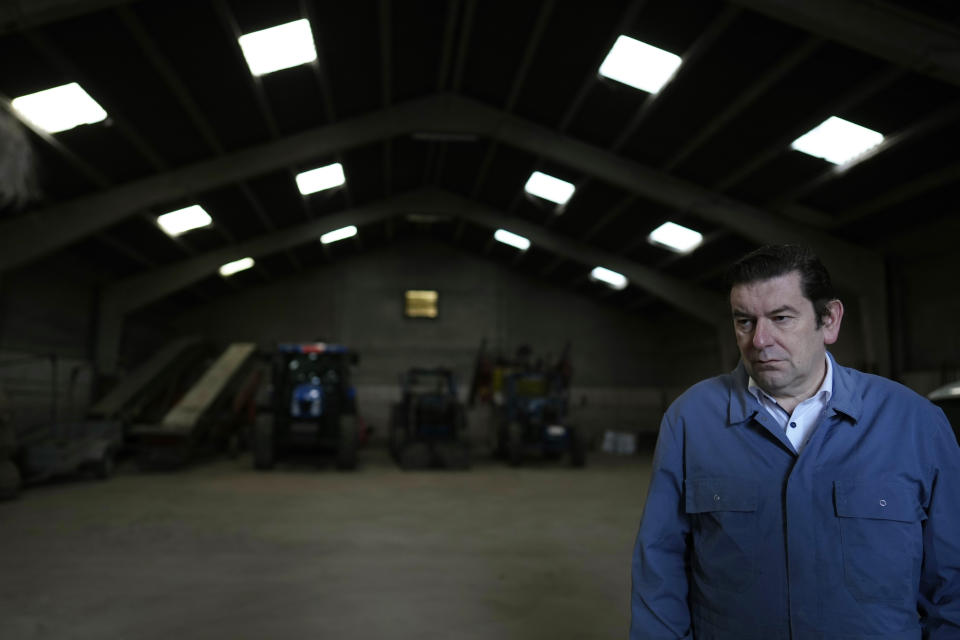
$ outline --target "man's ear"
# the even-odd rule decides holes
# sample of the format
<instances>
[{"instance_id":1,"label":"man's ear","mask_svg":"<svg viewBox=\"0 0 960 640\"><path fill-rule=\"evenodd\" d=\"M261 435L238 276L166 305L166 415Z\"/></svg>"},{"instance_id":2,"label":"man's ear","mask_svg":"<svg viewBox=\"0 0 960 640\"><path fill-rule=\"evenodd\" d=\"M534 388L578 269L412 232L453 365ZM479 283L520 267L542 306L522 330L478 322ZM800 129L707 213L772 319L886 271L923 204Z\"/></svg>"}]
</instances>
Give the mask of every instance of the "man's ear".
<instances>
[{"instance_id":1,"label":"man's ear","mask_svg":"<svg viewBox=\"0 0 960 640\"><path fill-rule=\"evenodd\" d=\"M828 345L836 342L838 337L844 310L842 303L838 298L827 303L826 314L821 318L824 343Z\"/></svg>"}]
</instances>

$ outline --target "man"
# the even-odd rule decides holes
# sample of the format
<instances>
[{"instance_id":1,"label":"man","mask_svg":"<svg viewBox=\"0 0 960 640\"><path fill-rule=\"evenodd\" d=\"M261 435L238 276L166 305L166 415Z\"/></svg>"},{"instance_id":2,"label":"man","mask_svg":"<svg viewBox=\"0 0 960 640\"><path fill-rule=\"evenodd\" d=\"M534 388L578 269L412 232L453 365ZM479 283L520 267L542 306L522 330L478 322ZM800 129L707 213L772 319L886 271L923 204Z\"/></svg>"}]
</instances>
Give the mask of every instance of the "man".
<instances>
[{"instance_id":1,"label":"man","mask_svg":"<svg viewBox=\"0 0 960 640\"><path fill-rule=\"evenodd\" d=\"M631 640L689 638L700 640L818 640L960 638L960 448L942 411L920 396L889 380L840 366L825 349L837 340L844 310L819 259L805 248L786 245L764 247L740 259L730 272L732 320L742 360L734 372L698 383L678 398L664 414L654 458L652 478L633 557Z\"/></svg>"}]
</instances>

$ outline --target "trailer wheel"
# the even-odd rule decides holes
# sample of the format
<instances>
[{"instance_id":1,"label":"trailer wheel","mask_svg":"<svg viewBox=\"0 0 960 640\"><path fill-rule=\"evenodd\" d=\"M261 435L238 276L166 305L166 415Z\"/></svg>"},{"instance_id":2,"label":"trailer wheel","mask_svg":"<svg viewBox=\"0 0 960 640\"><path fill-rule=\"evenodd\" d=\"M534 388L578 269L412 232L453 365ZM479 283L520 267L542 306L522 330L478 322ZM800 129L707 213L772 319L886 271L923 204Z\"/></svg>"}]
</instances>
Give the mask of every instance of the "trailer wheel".
<instances>
[{"instance_id":1,"label":"trailer wheel","mask_svg":"<svg viewBox=\"0 0 960 640\"><path fill-rule=\"evenodd\" d=\"M341 415L339 422L339 439L337 453L337 465L340 470L353 470L357 467L358 431L357 419L355 415Z\"/></svg>"},{"instance_id":2,"label":"trailer wheel","mask_svg":"<svg viewBox=\"0 0 960 640\"><path fill-rule=\"evenodd\" d=\"M113 475L115 468L114 452L109 448L107 448L93 466L93 471L96 478L101 479L107 479Z\"/></svg>"},{"instance_id":3,"label":"trailer wheel","mask_svg":"<svg viewBox=\"0 0 960 640\"><path fill-rule=\"evenodd\" d=\"M16 498L19 494L21 486L21 476L18 468L11 460L0 460L0 500L10 500Z\"/></svg>"},{"instance_id":4,"label":"trailer wheel","mask_svg":"<svg viewBox=\"0 0 960 640\"><path fill-rule=\"evenodd\" d=\"M272 416L267 415L257 416L253 429L253 450L254 468L261 470L265 470L273 468L276 456L275 453L274 428Z\"/></svg>"},{"instance_id":5,"label":"trailer wheel","mask_svg":"<svg viewBox=\"0 0 960 640\"><path fill-rule=\"evenodd\" d=\"M518 466L521 464L523 452L523 437L522 426L517 422L510 422L507 426L507 434L506 451L508 463L512 466Z\"/></svg>"},{"instance_id":6,"label":"trailer wheel","mask_svg":"<svg viewBox=\"0 0 960 640\"><path fill-rule=\"evenodd\" d=\"M586 447L581 433L575 428L569 428L570 448L570 462L573 467L584 467L586 463Z\"/></svg>"}]
</instances>

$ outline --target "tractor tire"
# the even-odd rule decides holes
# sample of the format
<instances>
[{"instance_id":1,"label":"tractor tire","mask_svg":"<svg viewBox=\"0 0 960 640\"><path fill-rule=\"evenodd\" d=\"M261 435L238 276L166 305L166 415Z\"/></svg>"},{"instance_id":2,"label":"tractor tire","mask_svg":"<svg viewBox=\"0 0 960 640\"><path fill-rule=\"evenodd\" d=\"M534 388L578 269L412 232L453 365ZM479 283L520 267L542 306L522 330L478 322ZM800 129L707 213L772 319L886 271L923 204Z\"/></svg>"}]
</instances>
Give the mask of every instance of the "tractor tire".
<instances>
[{"instance_id":1,"label":"tractor tire","mask_svg":"<svg viewBox=\"0 0 960 640\"><path fill-rule=\"evenodd\" d=\"M389 426L388 446L390 453L398 463L402 452L407 440L406 428L402 421L403 408L398 404L394 404L391 409L391 418Z\"/></svg>"},{"instance_id":2,"label":"tractor tire","mask_svg":"<svg viewBox=\"0 0 960 640\"><path fill-rule=\"evenodd\" d=\"M580 468L584 467L586 463L586 446L582 434L575 428L570 427L569 430L570 462L573 467Z\"/></svg>"},{"instance_id":3,"label":"tractor tire","mask_svg":"<svg viewBox=\"0 0 960 640\"><path fill-rule=\"evenodd\" d=\"M18 496L22 485L20 473L18 468L11 460L0 460L0 501L5 500L12 500Z\"/></svg>"},{"instance_id":4,"label":"tractor tire","mask_svg":"<svg viewBox=\"0 0 960 640\"><path fill-rule=\"evenodd\" d=\"M522 426L516 422L511 422L507 425L506 434L506 455L508 463L512 466L518 466L521 464L523 455L523 435Z\"/></svg>"},{"instance_id":5,"label":"tractor tire","mask_svg":"<svg viewBox=\"0 0 960 640\"><path fill-rule=\"evenodd\" d=\"M273 421L272 416L266 415L261 415L257 417L253 426L253 436L252 440L253 458L254 467L259 470L268 470L274 467L276 460L276 447Z\"/></svg>"},{"instance_id":6,"label":"tractor tire","mask_svg":"<svg viewBox=\"0 0 960 640\"><path fill-rule=\"evenodd\" d=\"M356 415L344 415L340 417L338 430L337 467L341 470L354 470L357 466L357 453L359 442L359 435Z\"/></svg>"},{"instance_id":7,"label":"tractor tire","mask_svg":"<svg viewBox=\"0 0 960 640\"><path fill-rule=\"evenodd\" d=\"M453 410L454 422L454 432L453 437L459 443L469 446L472 442L472 438L469 429L469 425L467 419L466 409L464 405L460 403L456 403Z\"/></svg>"},{"instance_id":8,"label":"tractor tire","mask_svg":"<svg viewBox=\"0 0 960 640\"><path fill-rule=\"evenodd\" d=\"M13 424L3 422L2 417L0 417L0 460L5 460L14 457L17 449Z\"/></svg>"},{"instance_id":9,"label":"tractor tire","mask_svg":"<svg viewBox=\"0 0 960 640\"><path fill-rule=\"evenodd\" d=\"M224 443L224 449L228 458L232 460L236 459L240 454L241 447L240 440L240 436L238 430L228 435Z\"/></svg>"}]
</instances>

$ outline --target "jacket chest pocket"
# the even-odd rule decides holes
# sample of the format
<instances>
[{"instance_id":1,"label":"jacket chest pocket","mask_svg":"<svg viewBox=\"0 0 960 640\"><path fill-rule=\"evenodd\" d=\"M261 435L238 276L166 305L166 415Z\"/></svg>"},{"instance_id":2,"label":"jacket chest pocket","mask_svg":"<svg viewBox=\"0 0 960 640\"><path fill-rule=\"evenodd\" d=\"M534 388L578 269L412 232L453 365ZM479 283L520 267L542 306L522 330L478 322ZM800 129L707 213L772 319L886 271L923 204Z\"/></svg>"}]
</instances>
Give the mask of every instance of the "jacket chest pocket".
<instances>
[{"instance_id":1,"label":"jacket chest pocket","mask_svg":"<svg viewBox=\"0 0 960 640\"><path fill-rule=\"evenodd\" d=\"M843 557L844 580L847 588L859 602L890 602L916 599L923 548L921 523L924 515L914 488L908 483L859 481L834 481L835 507L839 522Z\"/></svg>"},{"instance_id":2,"label":"jacket chest pocket","mask_svg":"<svg viewBox=\"0 0 960 640\"><path fill-rule=\"evenodd\" d=\"M685 481L685 510L690 518L694 550L693 572L698 581L716 588L733 591L742 591L754 583L757 573L756 561L758 490L756 481L725 477L689 479Z\"/></svg>"}]
</instances>

